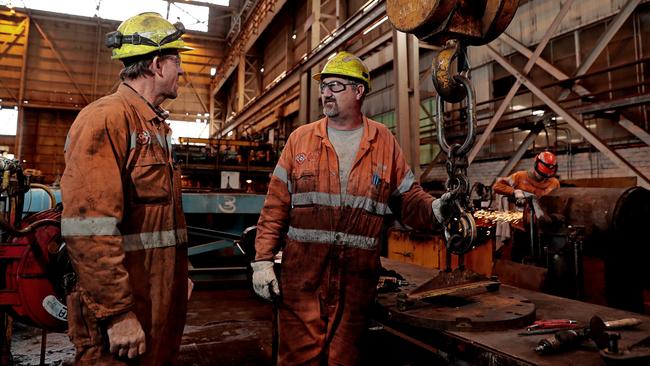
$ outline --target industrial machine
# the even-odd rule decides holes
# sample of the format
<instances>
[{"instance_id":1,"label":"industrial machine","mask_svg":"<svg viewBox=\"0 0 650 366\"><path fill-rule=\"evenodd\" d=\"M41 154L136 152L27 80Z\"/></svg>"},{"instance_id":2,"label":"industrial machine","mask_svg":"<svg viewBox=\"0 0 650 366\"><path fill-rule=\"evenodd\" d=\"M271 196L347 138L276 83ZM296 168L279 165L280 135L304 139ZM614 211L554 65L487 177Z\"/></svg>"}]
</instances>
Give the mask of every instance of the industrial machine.
<instances>
[{"instance_id":1,"label":"industrial machine","mask_svg":"<svg viewBox=\"0 0 650 366\"><path fill-rule=\"evenodd\" d=\"M53 331L61 331L67 328L67 313L65 305L65 289L74 283L74 275L65 250L65 245L61 237L60 224L62 207L56 203L51 194L51 209L22 217L24 195L30 188L29 176L24 175L20 162L14 159L0 158L0 171L2 175L0 186L0 206L4 209L0 213L0 295L0 312L9 312L15 318L26 324ZM48 189L39 184L39 188Z\"/></svg>"},{"instance_id":2,"label":"industrial machine","mask_svg":"<svg viewBox=\"0 0 650 366\"><path fill-rule=\"evenodd\" d=\"M538 200L550 222L539 225L539 244L530 247L539 265L548 268L545 290L550 293L638 312L644 312L643 289L650 288L650 274L644 260L650 255L646 227L650 213L650 191L640 187L616 188L563 187Z\"/></svg>"}]
</instances>

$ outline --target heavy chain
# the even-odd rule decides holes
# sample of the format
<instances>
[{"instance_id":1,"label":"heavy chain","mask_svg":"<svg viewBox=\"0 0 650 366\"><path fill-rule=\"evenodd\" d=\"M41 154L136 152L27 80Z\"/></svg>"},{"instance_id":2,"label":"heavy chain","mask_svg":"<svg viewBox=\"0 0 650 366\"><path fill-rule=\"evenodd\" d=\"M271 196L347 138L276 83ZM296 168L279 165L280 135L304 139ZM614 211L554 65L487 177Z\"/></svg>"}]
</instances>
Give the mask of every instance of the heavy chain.
<instances>
[{"instance_id":1,"label":"heavy chain","mask_svg":"<svg viewBox=\"0 0 650 366\"><path fill-rule=\"evenodd\" d=\"M467 252L473 247L476 236L476 226L472 213L473 209L469 195L470 183L466 173L469 165L467 154L471 149L474 143L476 134L475 99L474 91L468 76L469 68L466 62L465 50L456 39L450 39L436 57L433 64L433 83L438 92L437 105L437 137L441 148L447 155L446 167L448 178L446 182L446 189L454 199L447 219L444 223L447 251L456 254L463 254ZM455 143L450 145L446 140L444 126L444 102L458 103L465 99L467 100L467 136L462 144ZM452 76L451 71L452 61L458 57L458 73Z\"/></svg>"}]
</instances>

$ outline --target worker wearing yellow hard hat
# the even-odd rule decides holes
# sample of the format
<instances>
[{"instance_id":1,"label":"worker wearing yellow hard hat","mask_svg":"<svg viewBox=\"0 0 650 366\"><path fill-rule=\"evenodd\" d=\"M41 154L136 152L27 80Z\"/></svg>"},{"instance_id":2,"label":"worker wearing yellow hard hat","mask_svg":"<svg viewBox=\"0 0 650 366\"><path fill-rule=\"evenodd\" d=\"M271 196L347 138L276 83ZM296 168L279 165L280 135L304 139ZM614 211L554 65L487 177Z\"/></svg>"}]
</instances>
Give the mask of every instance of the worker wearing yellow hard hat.
<instances>
[{"instance_id":1,"label":"worker wearing yellow hard hat","mask_svg":"<svg viewBox=\"0 0 650 366\"><path fill-rule=\"evenodd\" d=\"M187 230L181 204L180 171L171 154L171 130L165 120L169 114L159 106L166 100L177 98L180 77L184 74L179 53L189 49L181 38L185 28L180 23L172 24L156 13L142 13L126 20L113 32L107 34L106 45L113 49L111 58L123 61L124 67L120 72L121 83L115 93L98 99L81 110L69 131L65 149L65 168L61 183L63 208L61 229L77 278L76 286L67 297L69 335L75 347L75 365L132 365L147 366L175 364L179 352L191 284L187 271Z\"/></svg>"}]
</instances>

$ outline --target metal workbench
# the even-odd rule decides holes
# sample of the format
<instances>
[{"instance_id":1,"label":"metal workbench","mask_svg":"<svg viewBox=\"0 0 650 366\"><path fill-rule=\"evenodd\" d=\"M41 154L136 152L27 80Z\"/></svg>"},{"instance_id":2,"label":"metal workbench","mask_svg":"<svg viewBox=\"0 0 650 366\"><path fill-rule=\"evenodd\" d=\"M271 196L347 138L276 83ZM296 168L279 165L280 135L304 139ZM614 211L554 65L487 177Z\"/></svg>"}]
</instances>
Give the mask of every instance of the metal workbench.
<instances>
[{"instance_id":1,"label":"metal workbench","mask_svg":"<svg viewBox=\"0 0 650 366\"><path fill-rule=\"evenodd\" d=\"M418 328L395 321L400 318L394 313L399 311L396 306L397 292L379 294L378 299L379 310L374 317L377 322L382 325L385 331L421 348L426 349L453 364L459 361L474 365L546 365L550 366L573 365L587 366L592 365L606 365L594 343L588 340L576 350L554 355L539 355L533 350L540 340L550 335L518 336L523 328L498 331L442 331ZM636 328L616 330L622 337L619 344L621 348L625 348L650 336L650 317L635 313L558 297L505 285L501 285L503 291L525 297L536 305L536 319L574 319L587 325L592 316L597 315L605 321L633 317L641 319L643 323ZM438 270L423 267L386 258L382 258L383 268L398 271L410 284L400 290L408 292L437 274Z\"/></svg>"}]
</instances>

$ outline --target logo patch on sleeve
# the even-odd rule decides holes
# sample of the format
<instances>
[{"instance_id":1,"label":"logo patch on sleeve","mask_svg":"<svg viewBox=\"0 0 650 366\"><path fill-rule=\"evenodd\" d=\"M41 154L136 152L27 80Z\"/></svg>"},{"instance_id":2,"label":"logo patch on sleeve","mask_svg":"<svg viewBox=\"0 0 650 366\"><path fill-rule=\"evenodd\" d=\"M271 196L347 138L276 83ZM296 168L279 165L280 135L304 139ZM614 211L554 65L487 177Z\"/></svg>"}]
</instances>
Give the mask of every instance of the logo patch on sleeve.
<instances>
[{"instance_id":1,"label":"logo patch on sleeve","mask_svg":"<svg viewBox=\"0 0 650 366\"><path fill-rule=\"evenodd\" d=\"M137 134L136 139L136 143L140 145L146 145L150 143L151 141L151 135L149 131L144 130L142 131L138 131Z\"/></svg>"},{"instance_id":2,"label":"logo patch on sleeve","mask_svg":"<svg viewBox=\"0 0 650 366\"><path fill-rule=\"evenodd\" d=\"M296 163L299 165L303 164L307 159L307 157L305 153L299 153L295 158Z\"/></svg>"}]
</instances>

